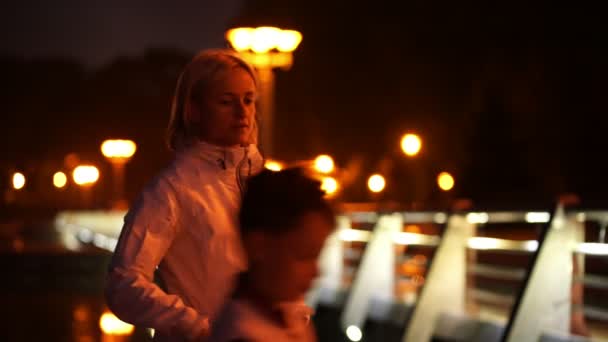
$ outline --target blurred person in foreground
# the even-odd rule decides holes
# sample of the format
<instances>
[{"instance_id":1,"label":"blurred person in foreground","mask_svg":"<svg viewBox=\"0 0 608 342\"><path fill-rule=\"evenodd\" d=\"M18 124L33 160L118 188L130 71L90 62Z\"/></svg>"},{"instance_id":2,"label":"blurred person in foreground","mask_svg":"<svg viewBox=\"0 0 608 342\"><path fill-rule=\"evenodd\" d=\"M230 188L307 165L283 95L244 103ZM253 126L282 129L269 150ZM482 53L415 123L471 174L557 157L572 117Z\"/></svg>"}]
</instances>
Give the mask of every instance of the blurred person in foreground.
<instances>
[{"instance_id":1,"label":"blurred person in foreground","mask_svg":"<svg viewBox=\"0 0 608 342\"><path fill-rule=\"evenodd\" d=\"M302 342L317 341L311 321L312 310L304 304L303 297L318 274L318 257L326 239L335 227L333 210L324 198L324 193L320 188L320 182L306 176L301 169L289 169L277 172L266 170L250 179L240 213L240 229L250 269L241 274L235 291L219 316L210 339L215 342L294 341Z\"/></svg>"}]
</instances>

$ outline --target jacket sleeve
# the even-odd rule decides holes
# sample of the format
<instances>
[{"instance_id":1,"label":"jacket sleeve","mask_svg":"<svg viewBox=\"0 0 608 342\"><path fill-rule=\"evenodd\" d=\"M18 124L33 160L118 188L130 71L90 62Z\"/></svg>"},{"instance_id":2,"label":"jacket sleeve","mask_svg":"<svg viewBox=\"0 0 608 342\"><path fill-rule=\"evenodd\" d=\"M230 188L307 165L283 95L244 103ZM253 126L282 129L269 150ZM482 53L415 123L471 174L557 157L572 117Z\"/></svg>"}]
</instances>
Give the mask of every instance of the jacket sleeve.
<instances>
[{"instance_id":1,"label":"jacket sleeve","mask_svg":"<svg viewBox=\"0 0 608 342\"><path fill-rule=\"evenodd\" d=\"M207 334L209 329L208 318L200 314L194 309L185 305L178 295L168 294L155 284L153 278L154 272L174 240L179 226L178 206L173 188L166 179L160 178L145 189L140 198L127 215L109 269L106 281L105 293L107 305L120 319L135 325L152 328L165 334L177 334L193 339Z\"/></svg>"}]
</instances>

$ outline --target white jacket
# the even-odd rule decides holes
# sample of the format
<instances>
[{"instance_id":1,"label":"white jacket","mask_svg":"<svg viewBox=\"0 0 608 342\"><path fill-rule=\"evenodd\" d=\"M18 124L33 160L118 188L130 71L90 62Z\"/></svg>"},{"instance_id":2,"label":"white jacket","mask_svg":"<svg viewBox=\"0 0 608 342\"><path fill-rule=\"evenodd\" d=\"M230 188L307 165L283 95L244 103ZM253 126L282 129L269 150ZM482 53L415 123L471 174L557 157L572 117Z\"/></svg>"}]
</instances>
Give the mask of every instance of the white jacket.
<instances>
[{"instance_id":1,"label":"white jacket","mask_svg":"<svg viewBox=\"0 0 608 342\"><path fill-rule=\"evenodd\" d=\"M237 228L238 211L240 206L243 184L247 176L259 172L263 166L263 160L255 145L233 148L223 148L200 142L178 153L173 162L145 188L141 196L125 217L125 222L109 270L106 287L106 299L109 307L120 319L139 326L154 328L156 332L155 339L169 341L196 337L209 328L209 320L213 320L232 289L236 274L247 267ZM164 290L154 283L154 273L157 267L164 285Z\"/></svg>"}]
</instances>

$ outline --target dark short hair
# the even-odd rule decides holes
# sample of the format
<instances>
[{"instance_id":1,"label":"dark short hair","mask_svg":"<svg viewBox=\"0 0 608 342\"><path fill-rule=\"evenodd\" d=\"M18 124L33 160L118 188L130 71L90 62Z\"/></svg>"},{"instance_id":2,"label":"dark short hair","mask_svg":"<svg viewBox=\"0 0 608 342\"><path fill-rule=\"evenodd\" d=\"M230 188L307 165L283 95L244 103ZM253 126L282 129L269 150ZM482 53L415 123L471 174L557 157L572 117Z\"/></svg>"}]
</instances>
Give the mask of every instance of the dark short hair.
<instances>
[{"instance_id":1,"label":"dark short hair","mask_svg":"<svg viewBox=\"0 0 608 342\"><path fill-rule=\"evenodd\" d=\"M241 232L245 234L252 231L264 231L279 234L293 227L302 216L311 212L319 212L333 224L334 220L334 213L330 205L324 197L325 193L321 188L321 182L307 176L301 168L291 168L276 172L265 170L249 179L239 215Z\"/></svg>"}]
</instances>

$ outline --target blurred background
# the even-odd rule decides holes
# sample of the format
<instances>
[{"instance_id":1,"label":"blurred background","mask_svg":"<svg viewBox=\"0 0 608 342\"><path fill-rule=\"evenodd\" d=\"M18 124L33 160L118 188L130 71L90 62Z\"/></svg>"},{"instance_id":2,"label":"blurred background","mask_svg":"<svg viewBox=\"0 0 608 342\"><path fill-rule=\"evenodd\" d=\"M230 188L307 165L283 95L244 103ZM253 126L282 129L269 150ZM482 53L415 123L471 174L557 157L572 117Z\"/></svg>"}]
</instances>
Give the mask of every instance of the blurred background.
<instances>
[{"instance_id":1,"label":"blurred background","mask_svg":"<svg viewBox=\"0 0 608 342\"><path fill-rule=\"evenodd\" d=\"M608 145L605 135L608 122L604 95L606 78L605 21L596 5L559 6L551 2L504 1L496 3L469 1L437 4L424 1L356 3L352 2L251 0L187 1L171 4L155 0L84 2L72 0L41 2L28 0L0 5L0 71L4 84L0 97L3 105L0 164L0 262L3 272L1 299L2 333L12 340L96 341L109 338L100 327L100 318L106 309L101 294L104 271L124 213L141 189L172 158L163 141L174 87L182 67L201 49L225 47L239 49L260 72L263 92L260 105L266 153L274 167L307 164L324 175L324 186L346 210L379 210L442 211L457 207L490 210L546 210L562 197L582 208L605 209L608 184L602 159ZM231 28L263 26L298 31L300 41L284 51L272 45L257 48L246 41L253 31L229 34ZM506 235L537 239L540 230L502 227ZM587 228L588 239L605 242L605 226ZM148 332L137 328L130 339L146 341ZM597 275L606 274L606 258L596 262ZM604 278L599 282L604 292L608 284Z\"/></svg>"}]
</instances>

